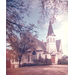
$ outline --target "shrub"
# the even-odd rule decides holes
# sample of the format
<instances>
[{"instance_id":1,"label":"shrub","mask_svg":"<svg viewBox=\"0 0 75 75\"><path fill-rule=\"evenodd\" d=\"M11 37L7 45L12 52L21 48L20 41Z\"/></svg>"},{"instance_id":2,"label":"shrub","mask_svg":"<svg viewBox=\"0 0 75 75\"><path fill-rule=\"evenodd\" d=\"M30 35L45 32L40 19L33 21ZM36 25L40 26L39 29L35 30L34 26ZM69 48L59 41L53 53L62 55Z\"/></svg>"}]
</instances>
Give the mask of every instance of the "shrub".
<instances>
[{"instance_id":1,"label":"shrub","mask_svg":"<svg viewBox=\"0 0 75 75\"><path fill-rule=\"evenodd\" d=\"M35 65L36 64L43 65L43 64L46 65L52 65L52 63L51 59L45 59L41 58L40 60L38 59L34 60Z\"/></svg>"},{"instance_id":2,"label":"shrub","mask_svg":"<svg viewBox=\"0 0 75 75\"><path fill-rule=\"evenodd\" d=\"M20 66L24 67L27 66L27 65L28 64L24 63Z\"/></svg>"},{"instance_id":3,"label":"shrub","mask_svg":"<svg viewBox=\"0 0 75 75\"><path fill-rule=\"evenodd\" d=\"M46 59L45 61L47 65L52 65L52 60L50 59Z\"/></svg>"},{"instance_id":4,"label":"shrub","mask_svg":"<svg viewBox=\"0 0 75 75\"><path fill-rule=\"evenodd\" d=\"M29 64L24 63L23 62L22 67L29 66L41 66L48 65L52 65L52 63L51 59L46 59L40 58L42 59L38 59L34 60L34 63L27 63Z\"/></svg>"},{"instance_id":5,"label":"shrub","mask_svg":"<svg viewBox=\"0 0 75 75\"><path fill-rule=\"evenodd\" d=\"M64 64L68 65L68 60L64 59L58 59L58 64Z\"/></svg>"}]
</instances>

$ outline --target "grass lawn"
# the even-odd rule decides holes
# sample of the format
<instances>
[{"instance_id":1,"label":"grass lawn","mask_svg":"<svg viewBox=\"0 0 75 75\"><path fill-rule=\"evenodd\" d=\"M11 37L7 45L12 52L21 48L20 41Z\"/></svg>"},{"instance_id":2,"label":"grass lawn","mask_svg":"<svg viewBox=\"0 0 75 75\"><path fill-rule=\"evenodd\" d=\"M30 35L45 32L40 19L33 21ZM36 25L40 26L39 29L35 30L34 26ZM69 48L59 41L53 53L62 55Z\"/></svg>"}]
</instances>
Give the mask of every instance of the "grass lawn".
<instances>
[{"instance_id":1,"label":"grass lawn","mask_svg":"<svg viewBox=\"0 0 75 75\"><path fill-rule=\"evenodd\" d=\"M14 68L6 69L6 75L68 75L68 65L49 65L45 66L32 66L28 67Z\"/></svg>"}]
</instances>

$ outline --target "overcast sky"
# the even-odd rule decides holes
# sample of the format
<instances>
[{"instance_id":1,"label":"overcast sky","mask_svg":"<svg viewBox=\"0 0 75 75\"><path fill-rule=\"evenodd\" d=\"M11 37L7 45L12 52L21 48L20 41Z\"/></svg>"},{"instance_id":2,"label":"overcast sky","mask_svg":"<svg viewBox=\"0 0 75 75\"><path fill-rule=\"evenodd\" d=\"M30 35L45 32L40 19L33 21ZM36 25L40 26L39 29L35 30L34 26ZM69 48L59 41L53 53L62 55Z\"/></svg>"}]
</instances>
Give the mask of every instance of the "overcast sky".
<instances>
[{"instance_id":1,"label":"overcast sky","mask_svg":"<svg viewBox=\"0 0 75 75\"><path fill-rule=\"evenodd\" d=\"M55 23L52 25L54 33L56 36L56 40L61 39L63 51L64 55L68 55L68 13L66 12L61 13L61 11L56 18L57 19ZM38 0L34 1L32 6L31 6L33 10L31 10L31 12L30 17L27 17L27 15L23 15L25 16L24 20L28 22L26 23L32 23L36 25L38 25L37 20L38 20L40 15L38 14L39 10L37 6L38 6ZM49 22L47 22L44 24L44 28L46 28L41 30L41 29L36 30L39 32L38 38L40 41L44 40L42 41L46 42L46 38L48 30Z\"/></svg>"}]
</instances>

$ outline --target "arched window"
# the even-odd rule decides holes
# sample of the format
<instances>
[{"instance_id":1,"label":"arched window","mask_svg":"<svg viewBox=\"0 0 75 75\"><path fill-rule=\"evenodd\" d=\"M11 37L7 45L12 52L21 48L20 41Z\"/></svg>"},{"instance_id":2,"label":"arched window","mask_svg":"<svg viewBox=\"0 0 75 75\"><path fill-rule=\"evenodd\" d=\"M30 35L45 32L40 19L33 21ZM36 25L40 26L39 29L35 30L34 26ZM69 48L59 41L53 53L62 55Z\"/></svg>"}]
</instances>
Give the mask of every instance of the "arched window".
<instances>
[{"instance_id":1,"label":"arched window","mask_svg":"<svg viewBox=\"0 0 75 75\"><path fill-rule=\"evenodd\" d=\"M39 54L39 58L41 58L41 54Z\"/></svg>"},{"instance_id":2,"label":"arched window","mask_svg":"<svg viewBox=\"0 0 75 75\"><path fill-rule=\"evenodd\" d=\"M36 55L36 52L34 51L33 50L32 55Z\"/></svg>"},{"instance_id":3,"label":"arched window","mask_svg":"<svg viewBox=\"0 0 75 75\"><path fill-rule=\"evenodd\" d=\"M45 55L45 59L47 59L47 55Z\"/></svg>"}]
</instances>

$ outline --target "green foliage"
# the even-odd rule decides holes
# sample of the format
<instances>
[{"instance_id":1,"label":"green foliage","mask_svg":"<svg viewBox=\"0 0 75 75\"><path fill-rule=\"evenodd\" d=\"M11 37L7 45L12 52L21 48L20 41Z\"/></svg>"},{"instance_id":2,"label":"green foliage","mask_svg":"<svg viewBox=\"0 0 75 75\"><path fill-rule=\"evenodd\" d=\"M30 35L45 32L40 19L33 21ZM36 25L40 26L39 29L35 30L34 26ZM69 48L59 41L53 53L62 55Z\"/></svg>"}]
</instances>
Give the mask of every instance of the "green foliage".
<instances>
[{"instance_id":1,"label":"green foliage","mask_svg":"<svg viewBox=\"0 0 75 75\"><path fill-rule=\"evenodd\" d=\"M46 59L40 58L42 59L38 59L34 60L34 63L39 64L50 65L52 65L52 63L51 59Z\"/></svg>"},{"instance_id":2,"label":"green foliage","mask_svg":"<svg viewBox=\"0 0 75 75\"><path fill-rule=\"evenodd\" d=\"M34 63L30 63L26 64L28 63L24 63L20 66L22 67L29 66L41 66L48 65L52 65L52 63L51 59L46 59L40 58L42 59L36 59L35 58Z\"/></svg>"},{"instance_id":3,"label":"green foliage","mask_svg":"<svg viewBox=\"0 0 75 75\"><path fill-rule=\"evenodd\" d=\"M44 60L48 63L45 64L49 65L52 65L52 61L53 60L49 59Z\"/></svg>"},{"instance_id":4,"label":"green foliage","mask_svg":"<svg viewBox=\"0 0 75 75\"><path fill-rule=\"evenodd\" d=\"M68 65L68 60L64 59L59 59L58 62L58 64Z\"/></svg>"}]
</instances>

